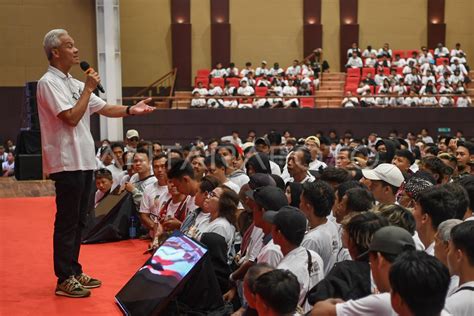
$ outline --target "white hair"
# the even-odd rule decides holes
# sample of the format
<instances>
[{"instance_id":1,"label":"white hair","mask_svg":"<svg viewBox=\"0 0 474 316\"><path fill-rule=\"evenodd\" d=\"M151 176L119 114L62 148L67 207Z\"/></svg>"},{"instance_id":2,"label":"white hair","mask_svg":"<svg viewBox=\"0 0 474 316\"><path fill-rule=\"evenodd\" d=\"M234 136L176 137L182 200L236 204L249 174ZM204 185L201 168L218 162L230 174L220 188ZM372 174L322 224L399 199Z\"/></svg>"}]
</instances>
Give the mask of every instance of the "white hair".
<instances>
[{"instance_id":1,"label":"white hair","mask_svg":"<svg viewBox=\"0 0 474 316\"><path fill-rule=\"evenodd\" d=\"M450 234L453 227L461 223L462 223L462 221L458 219L448 219L450 220L443 221L438 227L438 238L445 242L449 242L450 238Z\"/></svg>"},{"instance_id":2,"label":"white hair","mask_svg":"<svg viewBox=\"0 0 474 316\"><path fill-rule=\"evenodd\" d=\"M43 47L45 52L48 59L49 60L51 60L52 56L52 49L55 48L59 47L61 43L60 37L64 35L68 35L67 31L63 29L53 29L46 34L43 41Z\"/></svg>"}]
</instances>

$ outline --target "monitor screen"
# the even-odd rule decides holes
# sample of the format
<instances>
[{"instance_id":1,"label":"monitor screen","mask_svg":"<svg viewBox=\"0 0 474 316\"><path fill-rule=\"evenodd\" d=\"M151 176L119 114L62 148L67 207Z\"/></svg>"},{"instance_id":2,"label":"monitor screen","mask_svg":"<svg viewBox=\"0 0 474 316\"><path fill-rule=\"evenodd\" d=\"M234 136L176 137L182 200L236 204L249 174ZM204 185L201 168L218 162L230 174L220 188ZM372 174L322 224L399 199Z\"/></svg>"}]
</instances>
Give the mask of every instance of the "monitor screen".
<instances>
[{"instance_id":1,"label":"monitor screen","mask_svg":"<svg viewBox=\"0 0 474 316\"><path fill-rule=\"evenodd\" d=\"M166 240L153 254L118 293L115 298L122 311L127 315L146 315L155 314L164 308L185 280L190 274L191 270L200 262L208 250L188 237L178 232L176 232Z\"/></svg>"}]
</instances>

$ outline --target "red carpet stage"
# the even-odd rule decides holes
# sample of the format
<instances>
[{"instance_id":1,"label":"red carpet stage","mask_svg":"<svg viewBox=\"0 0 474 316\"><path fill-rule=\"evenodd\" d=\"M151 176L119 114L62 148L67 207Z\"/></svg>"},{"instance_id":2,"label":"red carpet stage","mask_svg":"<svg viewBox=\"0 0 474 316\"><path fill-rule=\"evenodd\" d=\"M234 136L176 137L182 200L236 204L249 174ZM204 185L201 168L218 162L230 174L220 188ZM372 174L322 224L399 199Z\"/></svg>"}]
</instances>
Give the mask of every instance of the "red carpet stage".
<instances>
[{"instance_id":1,"label":"red carpet stage","mask_svg":"<svg viewBox=\"0 0 474 316\"><path fill-rule=\"evenodd\" d=\"M134 240L112 243L82 246L80 260L87 273L102 280L104 285L100 288L92 290L92 295L88 298L76 299L54 296L55 280L52 257L52 239L55 209L54 197L38 197L36 198L8 198L0 199L0 315L122 315L119 309L114 302L114 296L147 258L143 253L147 246L146 241Z\"/></svg>"}]
</instances>

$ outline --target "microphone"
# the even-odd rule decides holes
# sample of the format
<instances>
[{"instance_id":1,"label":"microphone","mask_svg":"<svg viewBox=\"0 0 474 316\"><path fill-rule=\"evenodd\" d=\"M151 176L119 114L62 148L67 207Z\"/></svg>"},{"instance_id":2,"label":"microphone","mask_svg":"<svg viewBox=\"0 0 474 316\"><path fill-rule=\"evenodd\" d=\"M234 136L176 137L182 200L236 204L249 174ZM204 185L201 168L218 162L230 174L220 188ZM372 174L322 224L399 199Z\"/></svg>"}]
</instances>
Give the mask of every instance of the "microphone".
<instances>
[{"instance_id":1,"label":"microphone","mask_svg":"<svg viewBox=\"0 0 474 316\"><path fill-rule=\"evenodd\" d=\"M81 63L80 61L80 66L83 71L87 74L92 71L94 71L95 70L91 67L90 66L88 62L84 61L82 61ZM99 82L97 86L97 87L100 92L105 93L105 91L101 84Z\"/></svg>"}]
</instances>

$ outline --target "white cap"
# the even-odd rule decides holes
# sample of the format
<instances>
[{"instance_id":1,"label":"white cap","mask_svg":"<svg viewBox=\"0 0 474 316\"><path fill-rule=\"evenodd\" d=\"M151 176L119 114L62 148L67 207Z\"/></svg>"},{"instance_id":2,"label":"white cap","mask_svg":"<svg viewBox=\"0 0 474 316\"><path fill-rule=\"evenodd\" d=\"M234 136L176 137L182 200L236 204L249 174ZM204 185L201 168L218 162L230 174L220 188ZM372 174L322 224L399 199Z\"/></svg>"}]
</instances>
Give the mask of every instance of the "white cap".
<instances>
[{"instance_id":1,"label":"white cap","mask_svg":"<svg viewBox=\"0 0 474 316\"><path fill-rule=\"evenodd\" d=\"M395 187L400 187L404 180L403 174L396 165L385 163L383 163L379 165L374 169L362 169L362 173L365 178L371 180L379 180L384 181Z\"/></svg>"},{"instance_id":2,"label":"white cap","mask_svg":"<svg viewBox=\"0 0 474 316\"><path fill-rule=\"evenodd\" d=\"M126 138L129 139L133 137L139 137L139 135L138 131L134 129L131 129L126 132Z\"/></svg>"},{"instance_id":3,"label":"white cap","mask_svg":"<svg viewBox=\"0 0 474 316\"><path fill-rule=\"evenodd\" d=\"M260 63L264 64L267 64L267 61L264 60Z\"/></svg>"}]
</instances>

